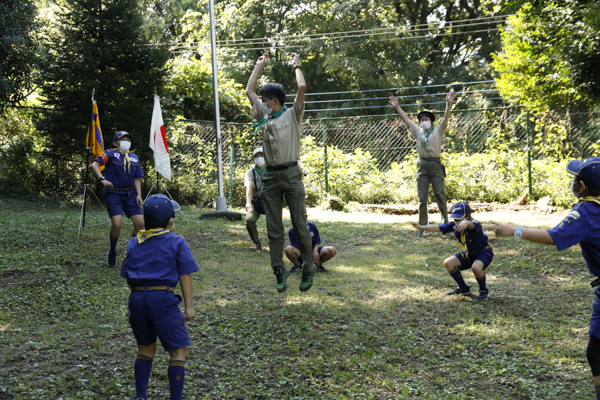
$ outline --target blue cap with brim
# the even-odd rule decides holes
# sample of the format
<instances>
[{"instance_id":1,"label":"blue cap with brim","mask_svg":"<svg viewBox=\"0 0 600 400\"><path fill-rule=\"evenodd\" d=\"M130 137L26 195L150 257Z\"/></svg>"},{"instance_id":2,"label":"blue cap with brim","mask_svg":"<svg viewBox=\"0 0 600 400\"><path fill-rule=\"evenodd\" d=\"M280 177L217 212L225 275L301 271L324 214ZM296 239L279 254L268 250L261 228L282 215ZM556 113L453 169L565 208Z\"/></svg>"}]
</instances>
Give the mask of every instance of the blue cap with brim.
<instances>
[{"instance_id":1,"label":"blue cap with brim","mask_svg":"<svg viewBox=\"0 0 600 400\"><path fill-rule=\"evenodd\" d=\"M125 131L118 131L114 136L113 142L117 142L117 140L125 136L128 136L132 141L132 135Z\"/></svg>"},{"instance_id":2,"label":"blue cap with brim","mask_svg":"<svg viewBox=\"0 0 600 400\"><path fill-rule=\"evenodd\" d=\"M452 206L450 218L455 219L461 219L465 217L472 212L467 202L463 201L461 201L456 203Z\"/></svg>"},{"instance_id":3,"label":"blue cap with brim","mask_svg":"<svg viewBox=\"0 0 600 400\"><path fill-rule=\"evenodd\" d=\"M180 207L178 203L170 199L166 196L162 194L157 194L149 197L144 203L144 208L143 210L145 218L149 218L156 221L163 221L173 216L174 212L180 210Z\"/></svg>"},{"instance_id":4,"label":"blue cap with brim","mask_svg":"<svg viewBox=\"0 0 600 400\"><path fill-rule=\"evenodd\" d=\"M582 161L580 160L571 160L567 165L567 171L572 174L577 176L584 182L586 186L596 189L600 189L600 157L591 157Z\"/></svg>"}]
</instances>

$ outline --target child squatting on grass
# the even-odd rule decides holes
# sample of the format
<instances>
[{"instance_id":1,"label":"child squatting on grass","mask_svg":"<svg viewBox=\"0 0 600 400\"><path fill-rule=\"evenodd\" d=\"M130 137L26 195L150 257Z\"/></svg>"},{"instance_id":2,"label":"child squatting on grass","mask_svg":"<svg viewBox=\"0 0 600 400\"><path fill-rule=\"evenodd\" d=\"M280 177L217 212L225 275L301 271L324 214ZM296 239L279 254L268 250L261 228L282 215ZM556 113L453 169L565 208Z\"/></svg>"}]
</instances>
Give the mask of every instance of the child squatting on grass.
<instances>
[{"instance_id":1,"label":"child squatting on grass","mask_svg":"<svg viewBox=\"0 0 600 400\"><path fill-rule=\"evenodd\" d=\"M471 268L476 278L480 288L477 300L487 300L489 297L489 291L486 285L485 270L490 264L493 258L493 252L488 243L488 237L483 231L481 224L477 221L471 218L471 210L467 202L461 201L453 205L450 216L454 221L438 225L421 225L411 222L414 228L421 231L448 233L454 232L456 237L462 245L462 251L453 256L448 258L444 261L444 266L459 286L448 293L449 295L460 294L467 296L470 295L470 287L466 285L460 271Z\"/></svg>"},{"instance_id":2,"label":"child squatting on grass","mask_svg":"<svg viewBox=\"0 0 600 400\"><path fill-rule=\"evenodd\" d=\"M495 226L495 232L497 236L508 236L513 235L518 240L522 238L534 242L551 245L555 245L558 250L562 250L577 244L581 247L582 254L589 270L596 278L590 285L596 290L589 330L589 340L586 353L588 361L592 370L596 399L600 400L600 237L600 157L592 157L583 161L573 160L567 164L567 170L573 177L571 189L578 201L567 215L558 225L551 229L527 229L491 221Z\"/></svg>"},{"instance_id":3,"label":"child squatting on grass","mask_svg":"<svg viewBox=\"0 0 600 400\"><path fill-rule=\"evenodd\" d=\"M131 239L127 246L127 254L122 266L120 275L126 278L131 291L128 304L129 321L138 345L138 353L135 359L134 368L136 391L136 400L147 400L147 388L157 345L157 336L166 351L170 352L170 363L168 369L168 375L170 386L170 400L182 400L185 375L185 362L187 354L187 347L191 343L185 324L194 318L192 283L191 273L200 270L185 239L171 230L174 225L175 212L180 205L161 194L148 197L144 204L144 214L145 230L139 232L137 237ZM179 308L182 298L174 293L174 289L180 281L186 311L182 314Z\"/></svg>"}]
</instances>

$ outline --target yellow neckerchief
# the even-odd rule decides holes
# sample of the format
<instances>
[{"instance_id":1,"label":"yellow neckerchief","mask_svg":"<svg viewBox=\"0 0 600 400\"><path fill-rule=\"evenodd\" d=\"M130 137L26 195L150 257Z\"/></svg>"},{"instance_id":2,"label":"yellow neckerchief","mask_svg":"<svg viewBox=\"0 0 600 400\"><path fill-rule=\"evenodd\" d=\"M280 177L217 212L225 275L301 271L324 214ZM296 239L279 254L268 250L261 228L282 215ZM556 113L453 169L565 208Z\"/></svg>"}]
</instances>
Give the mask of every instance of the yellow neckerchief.
<instances>
[{"instance_id":1,"label":"yellow neckerchief","mask_svg":"<svg viewBox=\"0 0 600 400\"><path fill-rule=\"evenodd\" d=\"M587 197L583 197L579 198L579 202L593 202L599 205L600 205L600 197L585 196Z\"/></svg>"},{"instance_id":2,"label":"yellow neckerchief","mask_svg":"<svg viewBox=\"0 0 600 400\"><path fill-rule=\"evenodd\" d=\"M167 233L171 232L170 231L169 229L160 228L155 228L157 229L144 230L140 231L137 235L138 243L141 244L148 239L152 237L161 235Z\"/></svg>"},{"instance_id":3,"label":"yellow neckerchief","mask_svg":"<svg viewBox=\"0 0 600 400\"><path fill-rule=\"evenodd\" d=\"M130 165L131 167L129 156L130 151L129 150L125 151L123 151L118 148L116 148L116 151L120 151L119 152L124 154L124 171L125 173L129 173Z\"/></svg>"},{"instance_id":4,"label":"yellow neckerchief","mask_svg":"<svg viewBox=\"0 0 600 400\"><path fill-rule=\"evenodd\" d=\"M464 228L466 229L461 232L460 233L461 251L465 253L468 258L468 249L466 239L466 232L468 228ZM463 219L459 222L462 223ZM471 218L469 221L473 221ZM455 224L457 227L458 223L457 225L455 221Z\"/></svg>"}]
</instances>

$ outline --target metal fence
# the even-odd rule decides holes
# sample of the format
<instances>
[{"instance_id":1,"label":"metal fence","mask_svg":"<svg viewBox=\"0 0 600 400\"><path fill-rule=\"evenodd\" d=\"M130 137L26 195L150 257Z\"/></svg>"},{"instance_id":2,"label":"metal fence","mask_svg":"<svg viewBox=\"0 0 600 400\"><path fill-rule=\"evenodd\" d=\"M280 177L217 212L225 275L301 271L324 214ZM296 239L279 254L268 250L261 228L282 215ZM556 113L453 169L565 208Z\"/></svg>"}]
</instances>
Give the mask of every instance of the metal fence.
<instances>
[{"instance_id":1,"label":"metal fence","mask_svg":"<svg viewBox=\"0 0 600 400\"><path fill-rule=\"evenodd\" d=\"M442 145L442 151L447 154L458 153L468 154L483 153L490 149L518 150L524 153L529 165L529 181L531 193L531 160L543 158L561 160L567 157L584 158L597 155L600 147L600 112L570 113L554 113L539 117L532 116L518 108L498 108L463 111L457 109L452 113ZM327 146L351 153L360 148L373 156L380 171L385 171L395 162L399 163L408 155L415 152L416 142L399 116L393 114L380 116L340 118L308 119L304 121L303 137L312 137L317 145L326 149L323 153L325 168L327 172ZM182 168L194 171L196 176L208 183L216 181L216 160L214 123L203 121L181 121L172 131L176 132L172 137L172 164L175 170ZM251 150L261 143L261 135L255 133L250 124L222 123L221 139L223 173L226 178L237 168L246 167L251 163ZM444 115L436 113L436 120L440 120ZM417 115L408 115L415 120Z\"/></svg>"}]
</instances>

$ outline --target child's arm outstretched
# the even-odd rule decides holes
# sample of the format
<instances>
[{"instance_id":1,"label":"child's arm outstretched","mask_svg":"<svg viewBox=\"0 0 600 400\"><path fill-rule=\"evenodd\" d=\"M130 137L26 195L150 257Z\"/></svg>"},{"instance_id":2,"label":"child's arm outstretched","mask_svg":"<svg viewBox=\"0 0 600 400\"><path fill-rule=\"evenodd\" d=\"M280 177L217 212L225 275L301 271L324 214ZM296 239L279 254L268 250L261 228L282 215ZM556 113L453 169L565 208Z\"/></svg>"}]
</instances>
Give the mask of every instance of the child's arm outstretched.
<instances>
[{"instance_id":1,"label":"child's arm outstretched","mask_svg":"<svg viewBox=\"0 0 600 400\"><path fill-rule=\"evenodd\" d=\"M522 234L522 238L533 242L550 245L555 245L554 240L546 229L531 229L522 229L521 234ZM509 236L513 235L518 228L514 226L507 224L503 224L493 221L489 222L494 225L494 229L496 236Z\"/></svg>"},{"instance_id":2,"label":"child's arm outstretched","mask_svg":"<svg viewBox=\"0 0 600 400\"><path fill-rule=\"evenodd\" d=\"M186 320L186 322L190 322L195 316L195 312L193 306L193 296L192 279L191 274L187 274L179 276L180 283L182 290L185 307L184 315Z\"/></svg>"},{"instance_id":3,"label":"child's arm outstretched","mask_svg":"<svg viewBox=\"0 0 600 400\"><path fill-rule=\"evenodd\" d=\"M417 223L411 222L411 224L415 229L423 231L434 232L440 232L439 226L437 225L420 225Z\"/></svg>"}]
</instances>

